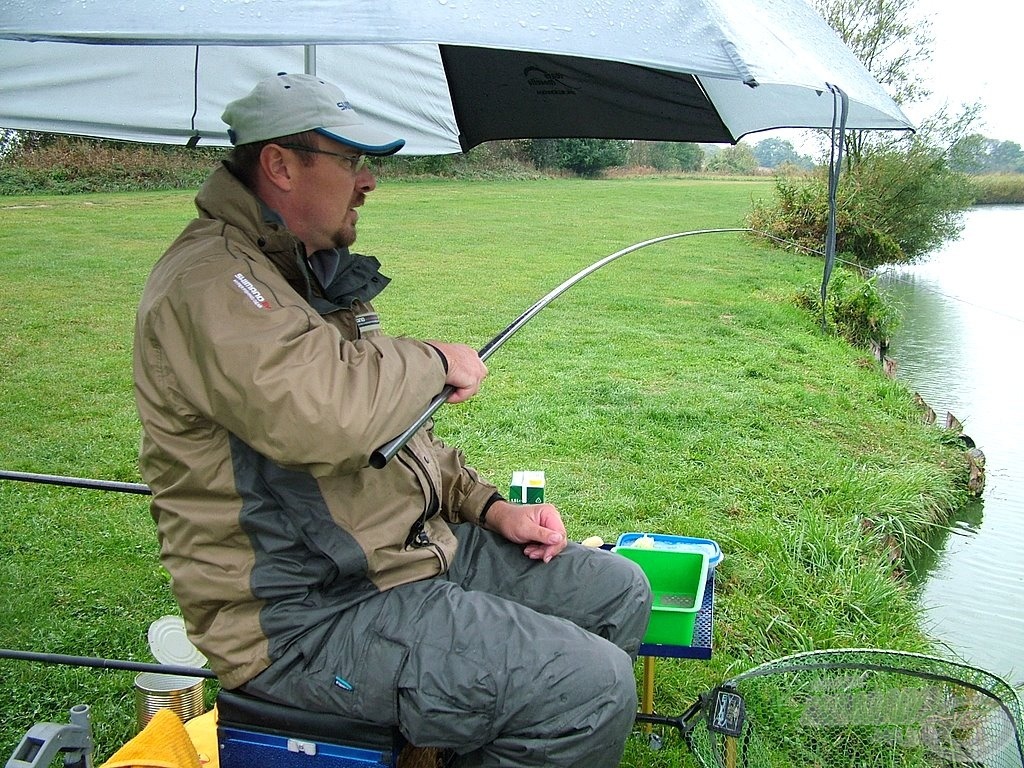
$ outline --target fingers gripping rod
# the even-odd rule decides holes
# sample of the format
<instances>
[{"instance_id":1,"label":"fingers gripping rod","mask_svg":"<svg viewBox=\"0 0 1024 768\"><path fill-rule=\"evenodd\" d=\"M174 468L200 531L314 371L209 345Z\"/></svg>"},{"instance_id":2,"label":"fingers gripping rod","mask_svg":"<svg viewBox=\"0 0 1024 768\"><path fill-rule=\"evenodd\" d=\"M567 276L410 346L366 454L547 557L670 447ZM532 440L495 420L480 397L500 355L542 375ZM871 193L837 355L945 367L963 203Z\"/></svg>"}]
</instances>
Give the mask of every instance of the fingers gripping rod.
<instances>
[{"instance_id":1,"label":"fingers gripping rod","mask_svg":"<svg viewBox=\"0 0 1024 768\"><path fill-rule=\"evenodd\" d=\"M562 283L536 302L477 352L481 360L485 361L510 338L528 322L554 300L583 279L620 257L651 245L678 238L695 235L728 232L749 232L744 228L725 228L688 231L658 237L632 245L603 258L582 270ZM379 469L383 468L440 407L456 389L448 384L442 391L433 398L420 416L401 434L372 452L369 459L370 466Z\"/></svg>"}]
</instances>

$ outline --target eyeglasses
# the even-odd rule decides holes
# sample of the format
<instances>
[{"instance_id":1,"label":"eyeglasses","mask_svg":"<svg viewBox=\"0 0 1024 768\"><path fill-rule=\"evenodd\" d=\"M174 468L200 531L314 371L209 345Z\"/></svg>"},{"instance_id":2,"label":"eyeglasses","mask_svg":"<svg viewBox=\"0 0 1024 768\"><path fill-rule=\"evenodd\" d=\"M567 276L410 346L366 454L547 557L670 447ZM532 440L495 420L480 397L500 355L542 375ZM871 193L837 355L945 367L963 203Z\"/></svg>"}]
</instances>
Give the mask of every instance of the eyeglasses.
<instances>
[{"instance_id":1,"label":"eyeglasses","mask_svg":"<svg viewBox=\"0 0 1024 768\"><path fill-rule=\"evenodd\" d=\"M358 172L365 166L366 158L365 154L352 155L340 153L289 143L278 143L277 145L284 148L310 153L328 155L339 158L344 161L352 172Z\"/></svg>"}]
</instances>

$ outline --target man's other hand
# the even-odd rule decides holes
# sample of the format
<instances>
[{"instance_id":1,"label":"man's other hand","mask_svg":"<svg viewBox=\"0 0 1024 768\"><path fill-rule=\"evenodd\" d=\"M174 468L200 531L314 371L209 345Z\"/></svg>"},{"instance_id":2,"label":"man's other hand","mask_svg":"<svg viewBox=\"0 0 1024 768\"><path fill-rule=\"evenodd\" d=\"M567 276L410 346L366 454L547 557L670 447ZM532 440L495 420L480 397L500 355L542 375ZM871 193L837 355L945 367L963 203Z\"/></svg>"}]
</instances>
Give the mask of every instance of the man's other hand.
<instances>
[{"instance_id":1,"label":"man's other hand","mask_svg":"<svg viewBox=\"0 0 1024 768\"><path fill-rule=\"evenodd\" d=\"M525 555L532 559L548 562L566 547L567 539L565 528L557 508L551 504L515 504L505 501L496 501L487 511L487 528L500 534L512 542L526 545L523 550Z\"/></svg>"}]
</instances>

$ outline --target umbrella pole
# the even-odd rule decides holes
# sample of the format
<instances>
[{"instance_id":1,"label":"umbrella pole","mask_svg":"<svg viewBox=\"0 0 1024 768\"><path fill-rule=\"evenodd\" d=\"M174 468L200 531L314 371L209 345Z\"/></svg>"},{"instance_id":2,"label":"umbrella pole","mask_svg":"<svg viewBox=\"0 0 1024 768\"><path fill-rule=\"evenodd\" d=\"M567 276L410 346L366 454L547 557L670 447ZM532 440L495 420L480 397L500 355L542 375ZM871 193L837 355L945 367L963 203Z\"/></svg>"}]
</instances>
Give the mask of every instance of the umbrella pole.
<instances>
[{"instance_id":1,"label":"umbrella pole","mask_svg":"<svg viewBox=\"0 0 1024 768\"><path fill-rule=\"evenodd\" d=\"M597 261L562 283L536 302L482 348L479 352L480 359L485 361L501 346L529 321L555 299L581 280L622 256L648 246L669 240L693 235L732 232L750 232L745 228L726 228L689 231L662 236L638 243L616 252ZM371 453L369 460L370 466L379 469L383 468L440 407L454 391L453 387L447 386L433 398L419 418L403 432Z\"/></svg>"}]
</instances>

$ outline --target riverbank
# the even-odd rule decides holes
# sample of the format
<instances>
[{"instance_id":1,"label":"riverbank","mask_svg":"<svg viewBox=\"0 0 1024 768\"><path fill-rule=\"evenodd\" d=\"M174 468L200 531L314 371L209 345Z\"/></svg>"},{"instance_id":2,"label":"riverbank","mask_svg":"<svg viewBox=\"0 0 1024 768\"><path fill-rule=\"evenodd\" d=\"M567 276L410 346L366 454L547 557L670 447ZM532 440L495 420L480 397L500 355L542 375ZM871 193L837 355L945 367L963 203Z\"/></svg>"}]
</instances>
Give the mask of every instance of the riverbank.
<instances>
[{"instance_id":1,"label":"riverbank","mask_svg":"<svg viewBox=\"0 0 1024 768\"><path fill-rule=\"evenodd\" d=\"M502 485L515 469L545 469L548 498L561 507L573 537L651 531L713 538L726 554L718 572L714 654L709 662L659 660L655 706L662 713L680 713L701 691L763 660L812 648L860 646L927 650L909 586L894 577L885 537L904 529L908 546L919 527L959 506L965 474L962 455L922 420L906 387L883 376L869 354L822 333L817 320L793 306L793 295L821 278L819 259L780 251L739 233L684 237L628 255L588 278L543 311L489 360L491 374L479 396L463 406L445 406L436 417L438 435L464 448L473 465ZM136 482L138 431L131 394L130 353L134 308L150 266L192 215L191 191L0 199L0 320L3 375L0 379L0 468ZM772 181L543 179L528 182L387 182L361 208L359 249L379 257L393 282L377 303L388 332L464 341L479 348L552 287L597 259L638 242L670 233L741 226L752 199L772 194ZM145 628L160 615L175 612L143 497L0 482L0 647L150 661ZM89 703L95 716L99 758L124 741L133 726L130 675L0 661L0 707L8 727L0 737L2 755L34 720L65 720L70 705ZM660 753L631 743L624 766L678 765L686 751L672 740Z\"/></svg>"}]
</instances>

